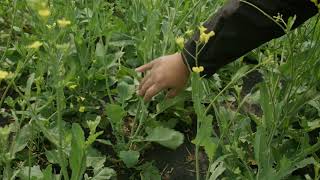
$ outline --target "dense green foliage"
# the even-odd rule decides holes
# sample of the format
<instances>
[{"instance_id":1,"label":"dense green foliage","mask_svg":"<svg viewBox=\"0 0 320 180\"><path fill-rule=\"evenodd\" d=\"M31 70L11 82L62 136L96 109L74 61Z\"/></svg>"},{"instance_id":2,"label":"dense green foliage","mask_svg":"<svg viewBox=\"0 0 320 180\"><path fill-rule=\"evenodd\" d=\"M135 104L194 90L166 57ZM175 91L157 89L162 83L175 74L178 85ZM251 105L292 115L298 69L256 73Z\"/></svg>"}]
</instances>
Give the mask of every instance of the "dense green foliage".
<instances>
[{"instance_id":1,"label":"dense green foliage","mask_svg":"<svg viewBox=\"0 0 320 180\"><path fill-rule=\"evenodd\" d=\"M196 29L220 7L223 1L202 0L113 0L75 0L71 1L55 0L1 0L0 6L0 179L89 179L102 180L119 178L120 170L128 170L131 179L157 180L161 178L160 170L151 162L144 160L144 152L156 144L174 150L187 140L184 134L176 130L177 124L185 124L191 128L196 124L197 133L192 142L195 146L195 172L197 179L304 179L319 179L319 156L320 144L318 140L320 123L320 25L316 16L299 28L291 31L294 17L288 20L276 19L287 33L284 37L271 41L246 56L257 60L257 65L248 65L241 59L225 67L212 77L204 80L196 71L191 74L189 87L175 99L166 99L163 92L147 103L134 93L142 75L134 72L134 68L160 56L178 51L175 39L179 37L189 38L187 31ZM244 79L253 72L261 73L264 80L246 93ZM204 151L207 156L209 168L206 173L200 173L198 151Z\"/></svg>"}]
</instances>

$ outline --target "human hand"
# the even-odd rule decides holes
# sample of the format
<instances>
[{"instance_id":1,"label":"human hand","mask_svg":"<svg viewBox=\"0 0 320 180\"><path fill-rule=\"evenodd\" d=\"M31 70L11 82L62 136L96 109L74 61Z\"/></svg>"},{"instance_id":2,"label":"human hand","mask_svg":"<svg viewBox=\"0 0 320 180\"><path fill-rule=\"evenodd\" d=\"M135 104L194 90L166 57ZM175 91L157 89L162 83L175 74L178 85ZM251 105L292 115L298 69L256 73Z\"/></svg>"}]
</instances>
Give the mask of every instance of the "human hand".
<instances>
[{"instance_id":1,"label":"human hand","mask_svg":"<svg viewBox=\"0 0 320 180\"><path fill-rule=\"evenodd\" d=\"M152 61L149 63L139 67L135 70L138 72L144 72L149 71L146 75L141 81L138 90L138 95L143 96L145 101L150 101L150 99L161 91L165 89L170 89L168 93L167 92L167 97L172 98L176 96L180 92L183 90L188 80L189 75L189 71L187 67L184 63L182 57L180 53L170 55L161 57Z\"/></svg>"}]
</instances>

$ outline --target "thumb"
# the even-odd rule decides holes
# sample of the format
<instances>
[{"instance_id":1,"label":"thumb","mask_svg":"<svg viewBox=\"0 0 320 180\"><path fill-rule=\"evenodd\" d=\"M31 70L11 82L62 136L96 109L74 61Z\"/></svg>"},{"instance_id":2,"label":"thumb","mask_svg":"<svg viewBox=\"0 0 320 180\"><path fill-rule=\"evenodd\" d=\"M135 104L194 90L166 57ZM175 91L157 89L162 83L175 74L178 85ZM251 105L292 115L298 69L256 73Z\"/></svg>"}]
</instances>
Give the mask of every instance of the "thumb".
<instances>
[{"instance_id":1,"label":"thumb","mask_svg":"<svg viewBox=\"0 0 320 180\"><path fill-rule=\"evenodd\" d=\"M166 96L166 98L173 98L179 94L179 90L177 89L170 89Z\"/></svg>"}]
</instances>

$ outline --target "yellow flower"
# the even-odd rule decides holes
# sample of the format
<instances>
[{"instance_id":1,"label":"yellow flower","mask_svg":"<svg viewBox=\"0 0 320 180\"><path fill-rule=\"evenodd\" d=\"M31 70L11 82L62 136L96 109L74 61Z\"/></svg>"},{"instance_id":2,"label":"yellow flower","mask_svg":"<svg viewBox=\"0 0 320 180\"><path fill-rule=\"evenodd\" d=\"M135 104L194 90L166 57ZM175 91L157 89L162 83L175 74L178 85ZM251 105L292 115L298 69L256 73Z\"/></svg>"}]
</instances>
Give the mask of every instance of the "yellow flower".
<instances>
[{"instance_id":1,"label":"yellow flower","mask_svg":"<svg viewBox=\"0 0 320 180\"><path fill-rule=\"evenodd\" d=\"M200 42L205 44L208 43L209 39L215 35L216 34L212 31L207 34L205 33L201 33L200 36L199 40Z\"/></svg>"},{"instance_id":2,"label":"yellow flower","mask_svg":"<svg viewBox=\"0 0 320 180\"><path fill-rule=\"evenodd\" d=\"M85 112L85 107L84 106L80 106L79 111L80 112L82 113Z\"/></svg>"},{"instance_id":3,"label":"yellow flower","mask_svg":"<svg viewBox=\"0 0 320 180\"><path fill-rule=\"evenodd\" d=\"M204 71L204 67L202 66L198 66L200 67L193 67L192 70L193 72L200 73Z\"/></svg>"},{"instance_id":4,"label":"yellow flower","mask_svg":"<svg viewBox=\"0 0 320 180\"><path fill-rule=\"evenodd\" d=\"M72 23L70 22L72 21L66 20L64 17L63 19L57 20L57 22L60 28L64 28Z\"/></svg>"},{"instance_id":5,"label":"yellow flower","mask_svg":"<svg viewBox=\"0 0 320 180\"><path fill-rule=\"evenodd\" d=\"M27 48L32 49L38 49L44 44L39 41L36 41L31 44L27 46Z\"/></svg>"},{"instance_id":6,"label":"yellow flower","mask_svg":"<svg viewBox=\"0 0 320 180\"><path fill-rule=\"evenodd\" d=\"M0 70L0 80L5 79L8 77L9 73L5 71Z\"/></svg>"},{"instance_id":7,"label":"yellow flower","mask_svg":"<svg viewBox=\"0 0 320 180\"><path fill-rule=\"evenodd\" d=\"M41 17L48 18L46 17L50 16L51 13L49 9L47 8L43 9L38 10L38 13Z\"/></svg>"},{"instance_id":8,"label":"yellow flower","mask_svg":"<svg viewBox=\"0 0 320 180\"><path fill-rule=\"evenodd\" d=\"M200 26L199 28L200 34L202 34L206 32L207 30L208 29L203 26Z\"/></svg>"},{"instance_id":9,"label":"yellow flower","mask_svg":"<svg viewBox=\"0 0 320 180\"><path fill-rule=\"evenodd\" d=\"M182 37L178 37L176 40L176 44L182 49L184 48L185 39Z\"/></svg>"}]
</instances>

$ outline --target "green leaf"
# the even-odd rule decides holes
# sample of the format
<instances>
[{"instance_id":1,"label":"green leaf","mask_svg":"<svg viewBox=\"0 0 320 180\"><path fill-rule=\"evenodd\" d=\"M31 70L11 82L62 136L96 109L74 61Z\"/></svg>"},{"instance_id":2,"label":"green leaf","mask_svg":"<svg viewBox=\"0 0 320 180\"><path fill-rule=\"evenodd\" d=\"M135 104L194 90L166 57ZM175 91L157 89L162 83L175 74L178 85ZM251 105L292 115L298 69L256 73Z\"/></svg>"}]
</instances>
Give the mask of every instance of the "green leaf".
<instances>
[{"instance_id":1,"label":"green leaf","mask_svg":"<svg viewBox=\"0 0 320 180\"><path fill-rule=\"evenodd\" d=\"M210 161L211 160L213 159L217 148L217 144L214 141L212 134L213 129L212 128L212 122L213 118L210 114L210 116L206 116L201 120L201 124L198 132L196 138L191 142L193 143L200 146L204 147L206 153Z\"/></svg>"},{"instance_id":2,"label":"green leaf","mask_svg":"<svg viewBox=\"0 0 320 180\"><path fill-rule=\"evenodd\" d=\"M31 167L31 169L28 167L23 167L19 174L19 177L22 179L29 179L29 168L31 171L30 170L30 174L31 180L38 180L43 179L43 174L41 170L40 171L40 166L35 166Z\"/></svg>"},{"instance_id":3,"label":"green leaf","mask_svg":"<svg viewBox=\"0 0 320 180\"><path fill-rule=\"evenodd\" d=\"M19 152L24 149L27 145L27 144L31 137L31 131L30 124L29 126L28 124L24 126L19 132L16 138L15 137L15 141L13 145L12 155L14 155L18 152Z\"/></svg>"},{"instance_id":4,"label":"green leaf","mask_svg":"<svg viewBox=\"0 0 320 180\"><path fill-rule=\"evenodd\" d=\"M134 151L130 150L128 151L120 151L119 156L121 160L125 163L128 168L130 168L136 165L138 162L140 155L141 154L137 151Z\"/></svg>"},{"instance_id":5,"label":"green leaf","mask_svg":"<svg viewBox=\"0 0 320 180\"><path fill-rule=\"evenodd\" d=\"M86 146L88 146L92 144L94 142L96 141L94 140L98 139L96 138L103 134L103 131L99 131L101 132L98 132L94 134L90 134L86 142Z\"/></svg>"},{"instance_id":6,"label":"green leaf","mask_svg":"<svg viewBox=\"0 0 320 180\"><path fill-rule=\"evenodd\" d=\"M90 179L93 180L107 180L111 179L111 178L116 176L116 172L112 169L107 167L99 169L94 169L94 176Z\"/></svg>"},{"instance_id":7,"label":"green leaf","mask_svg":"<svg viewBox=\"0 0 320 180\"><path fill-rule=\"evenodd\" d=\"M45 154L48 161L52 164L59 164L59 154L58 150L49 150L51 151L46 151Z\"/></svg>"},{"instance_id":8,"label":"green leaf","mask_svg":"<svg viewBox=\"0 0 320 180\"><path fill-rule=\"evenodd\" d=\"M106 51L105 53L105 47L101 41L99 41L96 45L96 49L95 53L96 57L100 60L104 60L105 56Z\"/></svg>"},{"instance_id":9,"label":"green leaf","mask_svg":"<svg viewBox=\"0 0 320 180\"><path fill-rule=\"evenodd\" d=\"M171 107L172 107L179 103L186 101L188 98L189 100L189 94L187 93L183 93L179 95L172 99L166 99L166 100L161 102L158 104L157 105L156 110L157 108L157 112L155 116L156 116L161 113L170 108Z\"/></svg>"},{"instance_id":10,"label":"green leaf","mask_svg":"<svg viewBox=\"0 0 320 180\"><path fill-rule=\"evenodd\" d=\"M72 124L72 133L71 150L70 165L72 172L71 180L81 180L85 171L86 165L86 157L85 150L86 150L84 133L80 125L76 123Z\"/></svg>"},{"instance_id":11,"label":"green leaf","mask_svg":"<svg viewBox=\"0 0 320 180\"><path fill-rule=\"evenodd\" d=\"M97 149L90 147L89 147L87 151L87 156L86 167L91 167L95 169L100 169L104 167L104 164L106 160L106 157L100 153Z\"/></svg>"},{"instance_id":12,"label":"green leaf","mask_svg":"<svg viewBox=\"0 0 320 180\"><path fill-rule=\"evenodd\" d=\"M96 129L99 124L101 120L101 116L97 116L95 120L93 121L87 121L87 124L90 130L90 134L94 134L96 131Z\"/></svg>"},{"instance_id":13,"label":"green leaf","mask_svg":"<svg viewBox=\"0 0 320 180\"><path fill-rule=\"evenodd\" d=\"M215 162L211 165L210 170L211 175L209 179L210 180L214 180L218 179L218 177L227 169L224 166L224 162L222 161L217 161Z\"/></svg>"},{"instance_id":14,"label":"green leaf","mask_svg":"<svg viewBox=\"0 0 320 180\"><path fill-rule=\"evenodd\" d=\"M112 142L110 140L100 139L96 139L96 141L102 144L110 146L113 146Z\"/></svg>"},{"instance_id":15,"label":"green leaf","mask_svg":"<svg viewBox=\"0 0 320 180\"><path fill-rule=\"evenodd\" d=\"M162 127L157 127L153 129L145 139L145 141L154 142L158 143L166 147L173 149L175 149L180 146L183 142L184 138L183 134L177 131L170 129Z\"/></svg>"},{"instance_id":16,"label":"green leaf","mask_svg":"<svg viewBox=\"0 0 320 180\"><path fill-rule=\"evenodd\" d=\"M317 164L316 160L312 157L307 158L302 160L303 161L295 162L289 160L285 157L282 158L280 162L280 169L277 173L277 178L275 179L282 179L289 175L294 171L298 169L306 167L308 165L313 164Z\"/></svg>"},{"instance_id":17,"label":"green leaf","mask_svg":"<svg viewBox=\"0 0 320 180\"><path fill-rule=\"evenodd\" d=\"M26 98L27 97L29 97L30 99L31 95L31 91L32 85L35 79L35 75L33 72L28 79L27 81L27 85L25 91Z\"/></svg>"},{"instance_id":18,"label":"green leaf","mask_svg":"<svg viewBox=\"0 0 320 180\"><path fill-rule=\"evenodd\" d=\"M146 163L142 165L137 168L139 170L141 170L140 176L141 178L141 180L161 180L161 176L159 171L157 167L153 166L152 163L148 162L149 163Z\"/></svg>"},{"instance_id":19,"label":"green leaf","mask_svg":"<svg viewBox=\"0 0 320 180\"><path fill-rule=\"evenodd\" d=\"M105 109L106 113L106 114L109 118L112 123L115 124L120 124L122 123L122 119L125 117L126 113L122 108L120 105L112 104L108 104Z\"/></svg>"},{"instance_id":20,"label":"green leaf","mask_svg":"<svg viewBox=\"0 0 320 180\"><path fill-rule=\"evenodd\" d=\"M236 81L244 76L246 72L250 69L250 66L245 65L247 66L243 66L233 75L232 80L232 81Z\"/></svg>"},{"instance_id":21,"label":"green leaf","mask_svg":"<svg viewBox=\"0 0 320 180\"><path fill-rule=\"evenodd\" d=\"M260 101L261 107L263 111L264 115L263 116L263 126L266 127L271 127L271 123L274 122L273 113L272 109L274 105L272 104L269 97L270 97L268 91L266 84L262 84L260 90Z\"/></svg>"},{"instance_id":22,"label":"green leaf","mask_svg":"<svg viewBox=\"0 0 320 180\"><path fill-rule=\"evenodd\" d=\"M53 180L54 178L53 179L52 169L52 165L48 165L47 167L43 172L44 180Z\"/></svg>"},{"instance_id":23,"label":"green leaf","mask_svg":"<svg viewBox=\"0 0 320 180\"><path fill-rule=\"evenodd\" d=\"M135 87L132 85L130 85L124 81L120 81L122 82L118 83L117 89L119 96L119 100L122 104L123 103L127 100L128 100L132 97L135 92Z\"/></svg>"}]
</instances>

